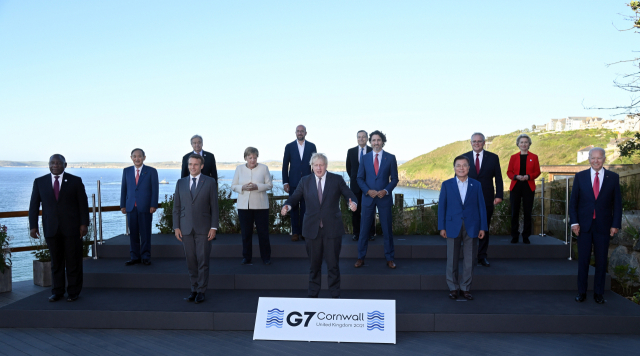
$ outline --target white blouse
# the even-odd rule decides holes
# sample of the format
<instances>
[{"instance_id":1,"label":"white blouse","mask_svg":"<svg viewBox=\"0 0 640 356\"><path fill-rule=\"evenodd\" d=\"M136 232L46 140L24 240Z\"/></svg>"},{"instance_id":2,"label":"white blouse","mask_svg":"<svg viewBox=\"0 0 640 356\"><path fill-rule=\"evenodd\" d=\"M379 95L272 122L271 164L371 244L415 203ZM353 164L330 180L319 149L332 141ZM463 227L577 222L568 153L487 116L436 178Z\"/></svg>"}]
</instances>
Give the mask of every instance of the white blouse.
<instances>
[{"instance_id":1,"label":"white blouse","mask_svg":"<svg viewBox=\"0 0 640 356\"><path fill-rule=\"evenodd\" d=\"M269 204L267 191L273 188L271 176L268 168L266 165L258 163L256 167L252 169L247 168L246 164L239 165L236 169L232 182L231 189L238 193L237 204L237 209L269 209ZM242 190L242 186L249 183L257 184L258 189L253 191L246 191Z\"/></svg>"}]
</instances>

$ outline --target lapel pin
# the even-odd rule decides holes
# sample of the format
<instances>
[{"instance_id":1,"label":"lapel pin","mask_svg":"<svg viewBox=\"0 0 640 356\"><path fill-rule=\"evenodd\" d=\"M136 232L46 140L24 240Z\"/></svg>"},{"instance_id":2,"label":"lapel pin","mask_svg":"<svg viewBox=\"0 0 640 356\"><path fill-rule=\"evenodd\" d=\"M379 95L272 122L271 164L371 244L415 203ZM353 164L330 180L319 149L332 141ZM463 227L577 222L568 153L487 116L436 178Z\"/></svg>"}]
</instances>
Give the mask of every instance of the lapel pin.
<instances>
[{"instance_id":1,"label":"lapel pin","mask_svg":"<svg viewBox=\"0 0 640 356\"><path fill-rule=\"evenodd\" d=\"M470 186L473 186L473 184L470 184Z\"/></svg>"}]
</instances>

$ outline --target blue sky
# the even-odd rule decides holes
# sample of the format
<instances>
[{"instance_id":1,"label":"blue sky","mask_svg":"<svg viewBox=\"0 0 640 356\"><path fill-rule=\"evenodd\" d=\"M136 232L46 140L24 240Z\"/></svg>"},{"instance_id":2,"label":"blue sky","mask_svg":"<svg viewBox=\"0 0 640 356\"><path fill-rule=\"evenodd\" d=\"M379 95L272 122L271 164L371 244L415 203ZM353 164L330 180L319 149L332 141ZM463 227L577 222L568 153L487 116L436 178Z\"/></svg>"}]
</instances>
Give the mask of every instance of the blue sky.
<instances>
[{"instance_id":1,"label":"blue sky","mask_svg":"<svg viewBox=\"0 0 640 356\"><path fill-rule=\"evenodd\" d=\"M258 147L261 160L280 160L285 144L295 139L295 125L306 124L309 139L332 160L344 160L347 149L356 145L356 131L381 129L389 137L386 149L404 161L481 130L487 135L502 134L566 116L599 116L612 119L618 111L584 110L584 106L614 106L628 103L629 95L611 85L618 74L634 71L630 63L606 68L606 64L634 57L636 33L616 31L629 25L619 14L630 12L623 1L582 2L556 0L531 2L352 1L0 1L0 160L46 160L54 151L64 154L69 161L127 161L131 148L144 147L148 162L178 160L190 149L189 139L195 132L204 136L204 149L213 152L219 161L239 161L246 146Z\"/></svg>"}]
</instances>

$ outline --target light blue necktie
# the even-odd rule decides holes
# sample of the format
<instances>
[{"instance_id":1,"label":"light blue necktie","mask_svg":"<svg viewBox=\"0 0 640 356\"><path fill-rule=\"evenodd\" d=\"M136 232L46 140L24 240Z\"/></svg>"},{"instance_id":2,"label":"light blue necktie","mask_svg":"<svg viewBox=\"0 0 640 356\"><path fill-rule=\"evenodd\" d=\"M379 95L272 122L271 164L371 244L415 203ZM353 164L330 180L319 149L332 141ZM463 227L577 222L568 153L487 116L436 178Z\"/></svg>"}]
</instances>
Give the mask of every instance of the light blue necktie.
<instances>
[{"instance_id":1,"label":"light blue necktie","mask_svg":"<svg viewBox=\"0 0 640 356\"><path fill-rule=\"evenodd\" d=\"M192 183L191 188L190 190L192 199L195 197L196 185L196 178L192 178L193 184Z\"/></svg>"}]
</instances>

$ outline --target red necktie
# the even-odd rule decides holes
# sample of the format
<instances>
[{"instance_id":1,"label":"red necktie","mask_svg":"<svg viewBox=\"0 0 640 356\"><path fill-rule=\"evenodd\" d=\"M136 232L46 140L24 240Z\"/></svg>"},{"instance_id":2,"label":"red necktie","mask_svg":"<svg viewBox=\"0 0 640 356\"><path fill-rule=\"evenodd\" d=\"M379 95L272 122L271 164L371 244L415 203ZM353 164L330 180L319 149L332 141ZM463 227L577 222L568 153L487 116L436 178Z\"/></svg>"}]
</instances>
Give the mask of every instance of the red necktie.
<instances>
[{"instance_id":1,"label":"red necktie","mask_svg":"<svg viewBox=\"0 0 640 356\"><path fill-rule=\"evenodd\" d=\"M375 155L374 164L374 168L376 176L378 175L379 167L379 165L378 154Z\"/></svg>"},{"instance_id":2,"label":"red necktie","mask_svg":"<svg viewBox=\"0 0 640 356\"><path fill-rule=\"evenodd\" d=\"M135 178L136 182L136 186L137 186L139 179L139 169L136 169L136 176ZM134 206L138 207L137 206L137 202L134 202Z\"/></svg>"},{"instance_id":3,"label":"red necktie","mask_svg":"<svg viewBox=\"0 0 640 356\"><path fill-rule=\"evenodd\" d=\"M597 200L599 193L599 188L600 190L599 184L600 186L599 174L597 171L596 174L593 184L593 190L596 201ZM593 220L594 219L596 218L596 213L594 208Z\"/></svg>"},{"instance_id":4,"label":"red necktie","mask_svg":"<svg viewBox=\"0 0 640 356\"><path fill-rule=\"evenodd\" d=\"M54 194L57 201L59 197L59 195L60 185L58 180L59 178L59 176L54 176L55 180L53 188L54 192Z\"/></svg>"},{"instance_id":5,"label":"red necktie","mask_svg":"<svg viewBox=\"0 0 640 356\"><path fill-rule=\"evenodd\" d=\"M480 170L479 154L478 152L476 158L475 162L476 172L478 175Z\"/></svg>"}]
</instances>

